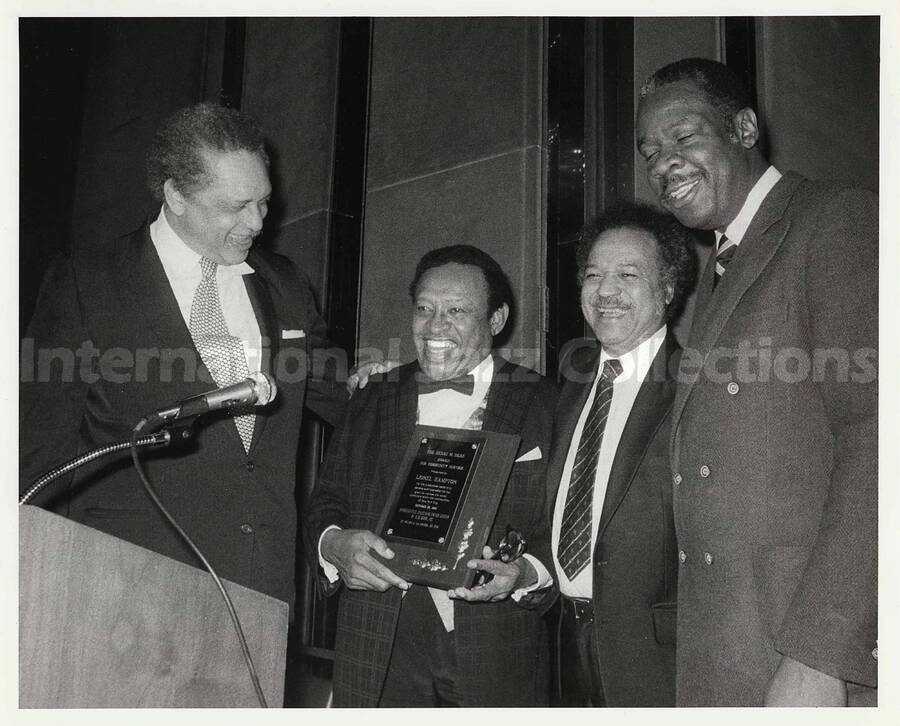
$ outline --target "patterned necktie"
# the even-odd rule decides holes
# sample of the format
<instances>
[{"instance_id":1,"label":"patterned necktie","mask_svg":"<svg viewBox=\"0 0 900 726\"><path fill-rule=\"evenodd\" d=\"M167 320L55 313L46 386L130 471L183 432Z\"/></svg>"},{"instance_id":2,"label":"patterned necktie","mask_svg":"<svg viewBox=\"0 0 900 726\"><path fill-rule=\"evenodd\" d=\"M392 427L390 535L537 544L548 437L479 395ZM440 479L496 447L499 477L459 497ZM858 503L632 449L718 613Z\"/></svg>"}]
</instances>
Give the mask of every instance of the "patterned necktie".
<instances>
[{"instance_id":1,"label":"patterned necktie","mask_svg":"<svg viewBox=\"0 0 900 726\"><path fill-rule=\"evenodd\" d=\"M591 538L594 483L602 439L613 393L613 382L623 370L619 360L610 359L605 362L591 409L585 422L573 465L562 519L558 549L558 560L569 580L573 580L589 562L591 557Z\"/></svg>"},{"instance_id":2,"label":"patterned necktie","mask_svg":"<svg viewBox=\"0 0 900 726\"><path fill-rule=\"evenodd\" d=\"M202 256L200 260L202 279L195 292L191 307L189 328L193 340L203 362L209 370L212 377L218 387L225 387L241 381L250 375L241 339L229 334L220 302L216 277L217 263ZM253 409L245 408L236 408L232 414L245 451L249 451L254 429L255 414L240 412Z\"/></svg>"},{"instance_id":3,"label":"patterned necktie","mask_svg":"<svg viewBox=\"0 0 900 726\"><path fill-rule=\"evenodd\" d=\"M724 274L727 267L736 251L738 245L724 235L720 239L716 255L715 270L715 276L713 282L714 289Z\"/></svg>"}]
</instances>

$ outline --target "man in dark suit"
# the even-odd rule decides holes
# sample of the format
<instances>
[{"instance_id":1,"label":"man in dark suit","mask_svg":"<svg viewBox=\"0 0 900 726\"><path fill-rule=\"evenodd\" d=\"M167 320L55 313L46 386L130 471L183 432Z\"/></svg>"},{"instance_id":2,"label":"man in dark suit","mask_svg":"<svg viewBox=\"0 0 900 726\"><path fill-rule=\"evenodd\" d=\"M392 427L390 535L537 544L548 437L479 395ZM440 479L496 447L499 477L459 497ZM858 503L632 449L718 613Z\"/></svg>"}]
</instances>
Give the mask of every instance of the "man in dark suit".
<instances>
[{"instance_id":1,"label":"man in dark suit","mask_svg":"<svg viewBox=\"0 0 900 726\"><path fill-rule=\"evenodd\" d=\"M876 684L877 516L877 202L872 194L844 186L820 184L770 166L760 150L759 123L746 87L720 63L688 58L657 71L642 90L637 119L637 147L646 161L649 181L661 204L688 227L715 230L718 247L702 275L689 343L683 354L672 418L671 460L675 518L680 558L677 643L677 702L681 705L840 705L873 698Z\"/></svg>"},{"instance_id":2,"label":"man in dark suit","mask_svg":"<svg viewBox=\"0 0 900 726\"><path fill-rule=\"evenodd\" d=\"M222 576L292 603L296 529L295 464L302 408L307 404L327 419L339 419L347 394L330 376L309 369L314 352L323 345L325 326L316 310L308 282L285 257L250 248L263 225L271 190L263 136L253 122L236 111L202 103L174 114L158 131L148 156L148 182L162 205L157 219L137 232L99 250L78 250L56 262L50 269L24 343L38 369L23 367L20 406L21 483L23 487L55 464L102 444L127 440L139 419L185 398L238 381L257 370L275 378L280 392L268 407L206 417L198 427L194 446L152 452L145 457L148 475L165 504ZM78 471L63 491L51 485L54 509L65 516L184 562L199 562L154 506L128 460L121 458Z\"/></svg>"},{"instance_id":3,"label":"man in dark suit","mask_svg":"<svg viewBox=\"0 0 900 726\"><path fill-rule=\"evenodd\" d=\"M679 347L667 325L678 313L696 278L696 260L687 230L667 216L643 205L625 205L608 211L583 230L577 251L582 311L597 340L578 347L561 370L564 383L559 402L548 470L549 502L554 511L552 544L556 576L562 596L559 663L563 705L623 706L662 706L674 704L674 641L677 562L668 469L669 414L673 400Z\"/></svg>"},{"instance_id":4,"label":"man in dark suit","mask_svg":"<svg viewBox=\"0 0 900 726\"><path fill-rule=\"evenodd\" d=\"M512 301L510 287L502 270L490 256L472 246L458 245L430 251L419 262L411 288L417 361L370 380L368 386L353 396L346 417L330 443L321 475L304 515L307 552L320 554L318 562L340 596L335 653L333 692L335 706L519 706L547 704L549 651L542 610L550 604L551 592L532 592L515 601L526 590L549 585L549 528L545 507L545 466L556 388L534 373L491 354L492 338L504 328ZM416 423L509 433L521 436L521 445L487 543L495 549L510 524L527 540L527 555L508 563L484 559L470 559L467 566L487 570L494 578L485 585L445 592L407 583L388 567L394 552L374 531ZM432 392L435 382L467 386L465 392L448 388Z\"/></svg>"}]
</instances>

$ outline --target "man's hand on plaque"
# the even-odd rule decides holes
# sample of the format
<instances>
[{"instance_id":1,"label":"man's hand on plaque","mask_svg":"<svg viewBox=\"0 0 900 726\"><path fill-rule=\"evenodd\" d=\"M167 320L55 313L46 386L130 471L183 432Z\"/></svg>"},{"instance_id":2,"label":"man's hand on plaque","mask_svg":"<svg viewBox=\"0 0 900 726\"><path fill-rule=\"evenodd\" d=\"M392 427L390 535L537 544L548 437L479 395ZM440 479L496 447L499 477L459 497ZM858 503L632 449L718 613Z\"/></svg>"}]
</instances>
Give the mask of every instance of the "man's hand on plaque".
<instances>
[{"instance_id":1,"label":"man's hand on plaque","mask_svg":"<svg viewBox=\"0 0 900 726\"><path fill-rule=\"evenodd\" d=\"M494 553L489 546L484 546L484 559L472 559L467 564L468 568L482 571L492 576L486 583L475 585L471 588L456 588L448 592L450 599L460 599L472 602L496 602L507 598L514 592L537 582L537 574L534 568L526 558L519 557L509 562L494 558Z\"/></svg>"},{"instance_id":2,"label":"man's hand on plaque","mask_svg":"<svg viewBox=\"0 0 900 726\"><path fill-rule=\"evenodd\" d=\"M323 535L321 543L322 557L336 567L341 579L348 588L356 590L366 590L385 591L391 587L397 587L404 590L409 589L410 585L372 555L372 550L385 559L392 559L395 555L383 539L368 530L351 530L333 529Z\"/></svg>"}]
</instances>

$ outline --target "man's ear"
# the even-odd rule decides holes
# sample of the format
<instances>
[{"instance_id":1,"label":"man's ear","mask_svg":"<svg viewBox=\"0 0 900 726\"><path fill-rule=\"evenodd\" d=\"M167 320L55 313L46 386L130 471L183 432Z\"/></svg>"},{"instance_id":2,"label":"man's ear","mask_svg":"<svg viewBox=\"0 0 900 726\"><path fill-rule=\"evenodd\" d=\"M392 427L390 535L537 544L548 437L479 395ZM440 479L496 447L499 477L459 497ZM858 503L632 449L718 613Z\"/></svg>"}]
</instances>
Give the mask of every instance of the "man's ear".
<instances>
[{"instance_id":1,"label":"man's ear","mask_svg":"<svg viewBox=\"0 0 900 726\"><path fill-rule=\"evenodd\" d=\"M495 336L499 334L504 328L508 318L509 312L509 306L504 302L498 309L493 312L490 318L490 324L492 335Z\"/></svg>"},{"instance_id":2,"label":"man's ear","mask_svg":"<svg viewBox=\"0 0 900 726\"><path fill-rule=\"evenodd\" d=\"M758 120L755 112L752 108L746 107L737 112L734 117L732 123L733 126L732 131L738 142L746 149L753 148L759 140L759 133Z\"/></svg>"},{"instance_id":3,"label":"man's ear","mask_svg":"<svg viewBox=\"0 0 900 726\"><path fill-rule=\"evenodd\" d=\"M184 214L186 205L186 201L184 196L176 187L172 178L166 180L163 189L165 202L167 206L176 216L180 216Z\"/></svg>"},{"instance_id":4,"label":"man's ear","mask_svg":"<svg viewBox=\"0 0 900 726\"><path fill-rule=\"evenodd\" d=\"M667 307L672 301L674 297L674 284L670 282L665 284L665 303Z\"/></svg>"}]
</instances>

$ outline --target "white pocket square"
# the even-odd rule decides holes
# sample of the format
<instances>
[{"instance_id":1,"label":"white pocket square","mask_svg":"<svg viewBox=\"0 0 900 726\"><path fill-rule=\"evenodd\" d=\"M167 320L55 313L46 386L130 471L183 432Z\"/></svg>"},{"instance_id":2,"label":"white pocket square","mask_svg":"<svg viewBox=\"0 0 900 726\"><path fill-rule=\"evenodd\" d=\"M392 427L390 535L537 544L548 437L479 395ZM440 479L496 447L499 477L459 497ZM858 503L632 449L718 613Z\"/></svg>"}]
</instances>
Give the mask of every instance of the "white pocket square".
<instances>
[{"instance_id":1,"label":"white pocket square","mask_svg":"<svg viewBox=\"0 0 900 726\"><path fill-rule=\"evenodd\" d=\"M538 460L542 458L542 453L540 447L536 447L524 454L522 456L515 460L515 463L525 462L529 461Z\"/></svg>"},{"instance_id":2,"label":"white pocket square","mask_svg":"<svg viewBox=\"0 0 900 726\"><path fill-rule=\"evenodd\" d=\"M282 339L299 339L305 337L305 331L301 330L282 330Z\"/></svg>"}]
</instances>

